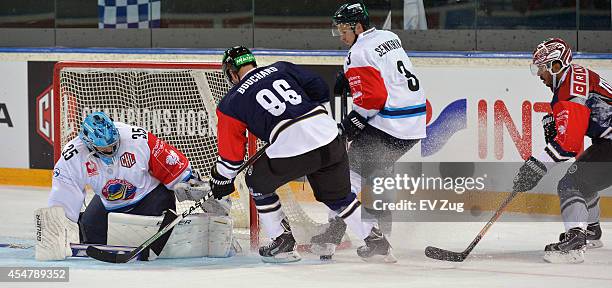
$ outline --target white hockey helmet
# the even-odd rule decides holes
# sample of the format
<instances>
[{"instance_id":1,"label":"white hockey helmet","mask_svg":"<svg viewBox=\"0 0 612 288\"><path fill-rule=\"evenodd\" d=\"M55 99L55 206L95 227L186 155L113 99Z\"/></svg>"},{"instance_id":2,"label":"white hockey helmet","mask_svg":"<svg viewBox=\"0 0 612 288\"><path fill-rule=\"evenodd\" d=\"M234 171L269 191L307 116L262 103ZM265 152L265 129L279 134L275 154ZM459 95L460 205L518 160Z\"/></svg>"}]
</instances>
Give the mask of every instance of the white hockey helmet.
<instances>
[{"instance_id":1,"label":"white hockey helmet","mask_svg":"<svg viewBox=\"0 0 612 288\"><path fill-rule=\"evenodd\" d=\"M562 65L562 69L559 71L562 71L569 66L572 60L572 52L570 46L563 40L559 38L551 38L539 44L533 52L532 63L530 66L532 74L536 75L540 69L544 69L548 71L552 74L558 74L552 72L552 64L556 62Z\"/></svg>"}]
</instances>

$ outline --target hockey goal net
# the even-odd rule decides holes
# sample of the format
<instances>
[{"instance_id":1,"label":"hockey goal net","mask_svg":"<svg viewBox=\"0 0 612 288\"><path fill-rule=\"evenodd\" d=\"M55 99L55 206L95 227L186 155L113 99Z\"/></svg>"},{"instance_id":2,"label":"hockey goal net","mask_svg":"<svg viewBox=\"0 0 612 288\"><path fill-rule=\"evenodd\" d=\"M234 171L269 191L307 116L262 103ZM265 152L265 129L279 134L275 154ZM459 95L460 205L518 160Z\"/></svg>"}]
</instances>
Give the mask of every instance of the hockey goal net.
<instances>
[{"instance_id":1,"label":"hockey goal net","mask_svg":"<svg viewBox=\"0 0 612 288\"><path fill-rule=\"evenodd\" d=\"M54 143L55 161L59 158L62 147L77 135L83 118L88 114L95 111L103 111L110 115L114 120L142 127L176 147L188 157L193 168L197 169L204 175L208 175L217 158L216 133L216 105L230 88L217 63L160 63L142 62L138 63L116 62L58 62L54 70L54 100L53 115L55 126ZM236 182L237 193L232 194L233 202L230 214L233 218L238 237L249 239L252 249L259 245L260 229L255 208L241 173ZM301 244L308 244L309 238L324 229L324 225L314 222L304 211L291 192L288 184L277 191L281 197L284 211L291 223L297 240ZM253 155L262 144L253 137L249 137L247 155ZM177 202L177 212L186 211L194 202Z\"/></svg>"}]
</instances>

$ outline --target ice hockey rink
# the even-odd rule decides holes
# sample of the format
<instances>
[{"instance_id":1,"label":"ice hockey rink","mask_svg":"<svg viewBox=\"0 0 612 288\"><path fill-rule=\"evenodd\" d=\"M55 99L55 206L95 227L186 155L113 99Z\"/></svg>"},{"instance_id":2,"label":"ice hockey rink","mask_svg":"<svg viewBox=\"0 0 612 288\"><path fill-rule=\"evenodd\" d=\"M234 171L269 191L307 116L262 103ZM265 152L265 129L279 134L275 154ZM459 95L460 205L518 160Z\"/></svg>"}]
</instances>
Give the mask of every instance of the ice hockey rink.
<instances>
[{"instance_id":1,"label":"ice hockey rink","mask_svg":"<svg viewBox=\"0 0 612 288\"><path fill-rule=\"evenodd\" d=\"M218 259L203 258L183 259L163 259L150 262L136 261L124 264L108 264L91 259L73 258L65 261L47 262L35 262L33 249L0 248L0 266L51 267L69 267L69 283L3 283L1 287L238 287L453 287L612 287L612 242L609 237L612 233L612 223L602 222L604 248L587 251L585 263L579 264L549 264L542 261L543 247L557 238L563 224L555 222L540 222L536 223L503 221L495 224L464 263L441 262L425 257L423 251L426 246L431 245L455 251L462 251L480 230L484 223L395 223L391 240L398 263L394 264L365 263L356 256L354 248L338 252L333 261L323 262L313 255L304 254L301 262L286 264L264 264L255 253L250 252L230 258ZM47 189L10 186L0 186L0 216L3 222L0 234L0 243L33 244L34 227L33 220L33 209L46 205Z\"/></svg>"}]
</instances>

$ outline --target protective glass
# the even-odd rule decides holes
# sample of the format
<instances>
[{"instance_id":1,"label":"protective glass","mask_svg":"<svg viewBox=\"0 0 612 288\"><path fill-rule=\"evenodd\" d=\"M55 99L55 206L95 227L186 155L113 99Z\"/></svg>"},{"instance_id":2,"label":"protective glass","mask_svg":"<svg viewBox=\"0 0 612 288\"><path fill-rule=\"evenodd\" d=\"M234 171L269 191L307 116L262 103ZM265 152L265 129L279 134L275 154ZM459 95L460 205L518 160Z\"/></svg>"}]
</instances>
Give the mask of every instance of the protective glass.
<instances>
[{"instance_id":1,"label":"protective glass","mask_svg":"<svg viewBox=\"0 0 612 288\"><path fill-rule=\"evenodd\" d=\"M338 37L346 33L351 33L353 30L353 26L350 25L345 23L337 24L334 21L332 24L332 36L337 37Z\"/></svg>"},{"instance_id":2,"label":"protective glass","mask_svg":"<svg viewBox=\"0 0 612 288\"><path fill-rule=\"evenodd\" d=\"M550 71L552 67L552 63L550 62L547 63L538 65L534 64L530 64L530 68L532 75L536 76L546 71Z\"/></svg>"}]
</instances>

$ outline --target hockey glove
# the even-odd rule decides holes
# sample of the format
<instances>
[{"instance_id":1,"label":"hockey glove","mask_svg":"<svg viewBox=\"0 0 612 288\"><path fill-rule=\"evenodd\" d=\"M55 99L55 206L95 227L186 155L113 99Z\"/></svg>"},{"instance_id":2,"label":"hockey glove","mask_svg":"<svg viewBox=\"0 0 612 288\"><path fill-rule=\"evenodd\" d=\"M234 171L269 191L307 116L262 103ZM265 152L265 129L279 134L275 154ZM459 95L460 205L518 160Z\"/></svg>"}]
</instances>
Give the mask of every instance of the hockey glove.
<instances>
[{"instance_id":1,"label":"hockey glove","mask_svg":"<svg viewBox=\"0 0 612 288\"><path fill-rule=\"evenodd\" d=\"M216 167L213 167L211 170L210 186L212 190L215 199L221 199L235 191L234 182L234 178L229 179L218 173Z\"/></svg>"},{"instance_id":2,"label":"hockey glove","mask_svg":"<svg viewBox=\"0 0 612 288\"><path fill-rule=\"evenodd\" d=\"M545 165L541 162L532 156L525 161L525 162L514 179L513 191L522 192L528 191L534 188L539 182L547 173L547 169Z\"/></svg>"},{"instance_id":3,"label":"hockey glove","mask_svg":"<svg viewBox=\"0 0 612 288\"><path fill-rule=\"evenodd\" d=\"M187 200L194 201L198 201L211 191L211 188L209 183L201 180L201 178L198 172L192 169L192 173L187 181L182 181L174 185L173 189L175 193L177 200L180 202Z\"/></svg>"},{"instance_id":4,"label":"hockey glove","mask_svg":"<svg viewBox=\"0 0 612 288\"><path fill-rule=\"evenodd\" d=\"M342 122L338 124L339 132L341 136L346 137L347 141L351 141L365 128L367 124L367 120L362 116L353 110L347 116Z\"/></svg>"},{"instance_id":5,"label":"hockey glove","mask_svg":"<svg viewBox=\"0 0 612 288\"><path fill-rule=\"evenodd\" d=\"M542 122L544 130L545 142L548 143L552 142L554 138L555 138L557 134L554 116L552 114L548 114L543 117Z\"/></svg>"},{"instance_id":6,"label":"hockey glove","mask_svg":"<svg viewBox=\"0 0 612 288\"><path fill-rule=\"evenodd\" d=\"M349 83L346 77L345 76L344 72L340 71L336 74L336 81L334 87L334 95L338 95L339 96L344 94L345 92L350 91L350 88Z\"/></svg>"}]
</instances>

